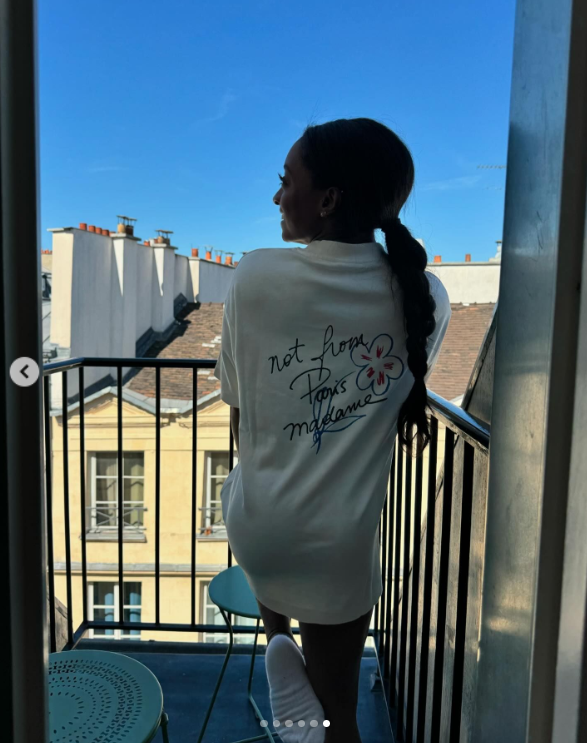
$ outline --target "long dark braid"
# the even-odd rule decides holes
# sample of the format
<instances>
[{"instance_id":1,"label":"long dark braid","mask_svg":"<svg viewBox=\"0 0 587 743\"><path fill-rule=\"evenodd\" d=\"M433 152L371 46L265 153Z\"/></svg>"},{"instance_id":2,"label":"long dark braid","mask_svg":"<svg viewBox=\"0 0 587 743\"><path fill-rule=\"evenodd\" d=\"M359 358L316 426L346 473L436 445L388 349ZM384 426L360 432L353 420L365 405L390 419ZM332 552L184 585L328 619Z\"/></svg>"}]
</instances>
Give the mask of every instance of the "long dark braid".
<instances>
[{"instance_id":1,"label":"long dark braid","mask_svg":"<svg viewBox=\"0 0 587 743\"><path fill-rule=\"evenodd\" d=\"M428 370L427 338L434 332L436 325L435 314L436 304L431 294L429 282L425 272L427 261L426 252L422 246L411 234L408 228L396 218L382 225L391 268L401 286L403 297L403 307L407 337L406 344L408 367L416 380L400 410L398 422L398 432L400 443L413 455L413 440L416 439L416 453L421 453L427 445L430 438L429 421L426 414L427 400L427 391L424 379ZM415 425L416 429L415 437L411 432Z\"/></svg>"},{"instance_id":2,"label":"long dark braid","mask_svg":"<svg viewBox=\"0 0 587 743\"><path fill-rule=\"evenodd\" d=\"M410 152L401 139L384 124L367 118L337 120L307 127L300 139L304 163L310 172L315 187L322 189L337 186L344 194L340 212L337 216L345 232L352 234L381 228L384 234L391 272L397 279L402 291L409 368L416 381L399 412L398 433L400 444L412 455L416 440L416 454L422 453L430 438L425 379L428 368L427 339L435 329L435 303L425 271L427 263L426 251L397 217L412 189L414 181L414 166Z\"/></svg>"}]
</instances>

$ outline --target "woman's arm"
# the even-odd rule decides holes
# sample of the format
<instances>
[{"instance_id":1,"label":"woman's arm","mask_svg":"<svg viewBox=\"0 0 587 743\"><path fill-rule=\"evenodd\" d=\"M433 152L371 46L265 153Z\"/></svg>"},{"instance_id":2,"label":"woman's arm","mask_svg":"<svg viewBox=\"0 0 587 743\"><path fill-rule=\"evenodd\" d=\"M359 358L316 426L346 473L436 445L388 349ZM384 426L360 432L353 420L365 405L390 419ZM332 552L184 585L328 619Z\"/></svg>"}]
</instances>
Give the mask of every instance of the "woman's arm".
<instances>
[{"instance_id":1,"label":"woman's arm","mask_svg":"<svg viewBox=\"0 0 587 743\"><path fill-rule=\"evenodd\" d=\"M230 420L231 426L233 433L234 439L239 457L240 457L239 440L239 430L240 412L239 408L236 408L231 406L230 411Z\"/></svg>"}]
</instances>

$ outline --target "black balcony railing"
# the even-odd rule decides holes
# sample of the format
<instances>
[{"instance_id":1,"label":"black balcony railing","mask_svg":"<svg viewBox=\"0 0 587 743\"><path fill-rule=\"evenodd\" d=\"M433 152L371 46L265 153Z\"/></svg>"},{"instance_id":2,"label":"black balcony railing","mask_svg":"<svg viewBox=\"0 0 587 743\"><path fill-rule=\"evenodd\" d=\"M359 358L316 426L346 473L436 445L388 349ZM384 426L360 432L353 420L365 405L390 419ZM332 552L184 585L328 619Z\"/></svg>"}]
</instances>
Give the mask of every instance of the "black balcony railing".
<instances>
[{"instance_id":1,"label":"black balcony railing","mask_svg":"<svg viewBox=\"0 0 587 743\"><path fill-rule=\"evenodd\" d=\"M463 410L429 392L432 439L423 457L412 459L396 445L390 474L389 487L379 527L382 559L383 592L374 614L374 628L369 631L375 642L381 683L384 690L396 741L418 743L439 741L441 724L450 724L450 740L459 740L465 653L465 632L467 621L471 514L477 471L484 497L483 473L487 470L489 431ZM192 414L191 503L190 523L191 541L191 621L167 624L160 619L161 529L161 368L182 368L192 370L192 400L198 400L198 369L214 369L216 360L121 358L80 358L44 365L46 490L49 531L47 536L51 648L56 649L53 511L51 413L62 414L63 458L63 507L64 514L66 601L68 622L66 650L74 647L89 629L112 629L114 623L89 619L85 465L85 424L83 398L79 407L80 439L80 513L81 565L83 608L81 622L75 626L73 618L70 499L67 409L79 401L79 395L68 402L68 374L77 370L80 390L84 390L84 369L90 367L116 367L118 475L117 511L123 513L131 506L123 500L123 368L155 368L155 397L156 435L155 454L155 591L154 622L126 622L121 611L115 629L219 633L226 634L226 627L196 622L196 574L197 538L204 530L197 523L199 511L212 517L215 507L203 508L197 504L197 414ZM454 649L451 637L451 669L447 674L445 654L448 594L457 585ZM117 519L118 573L118 605L123 606L125 575L124 567L125 519ZM61 373L63 410L50 411L50 378ZM458 576L449 582L450 538L458 524ZM425 462L428 476L426 520L422 523L422 500ZM443 465L439 467L439 426L445 431ZM234 467L234 439L229 431L229 471ZM235 633L254 634L255 626L235 625ZM232 552L227 541L227 565L232 566ZM458 482L458 498L454 498L454 482Z\"/></svg>"}]
</instances>

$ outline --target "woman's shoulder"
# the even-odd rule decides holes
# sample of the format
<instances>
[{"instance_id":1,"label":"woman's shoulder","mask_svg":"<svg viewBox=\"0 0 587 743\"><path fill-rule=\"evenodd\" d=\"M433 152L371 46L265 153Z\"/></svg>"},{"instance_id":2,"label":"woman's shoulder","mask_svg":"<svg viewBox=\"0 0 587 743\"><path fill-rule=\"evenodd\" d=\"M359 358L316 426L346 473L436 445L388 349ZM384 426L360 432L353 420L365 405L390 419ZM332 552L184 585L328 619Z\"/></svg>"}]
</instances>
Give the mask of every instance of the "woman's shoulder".
<instances>
[{"instance_id":1,"label":"woman's shoulder","mask_svg":"<svg viewBox=\"0 0 587 743\"><path fill-rule=\"evenodd\" d=\"M273 272L279 266L294 259L299 251L299 248L258 248L246 253L240 260L234 274L234 282L250 281L252 278L256 280Z\"/></svg>"}]
</instances>

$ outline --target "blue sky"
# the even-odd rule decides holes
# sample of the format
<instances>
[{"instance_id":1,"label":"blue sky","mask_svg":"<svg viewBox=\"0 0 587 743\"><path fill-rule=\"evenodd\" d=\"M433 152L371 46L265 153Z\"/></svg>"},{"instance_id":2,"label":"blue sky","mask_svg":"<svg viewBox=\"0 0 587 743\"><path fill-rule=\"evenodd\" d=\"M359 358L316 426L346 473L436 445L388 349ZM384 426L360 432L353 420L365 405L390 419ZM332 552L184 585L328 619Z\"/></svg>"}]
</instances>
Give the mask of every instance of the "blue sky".
<instances>
[{"instance_id":1,"label":"blue sky","mask_svg":"<svg viewBox=\"0 0 587 743\"><path fill-rule=\"evenodd\" d=\"M159 228L172 230L180 254L205 245L236 254L262 247L292 247L282 241L278 210L272 201L286 154L307 123L362 116L378 119L396 131L410 147L416 167L416 185L401 217L417 236L424 240L430 257L441 253L443 260L463 260L465 252L482 261L492 256L502 231L505 176L504 169L481 169L477 166L506 164L515 0L466 0L298 0L293 4L275 0L169 0L165 3L148 0L39 0L39 71L42 247L52 247L47 228L87 223L113 229L120 213L138 218L136 234L146 240Z\"/></svg>"}]
</instances>

